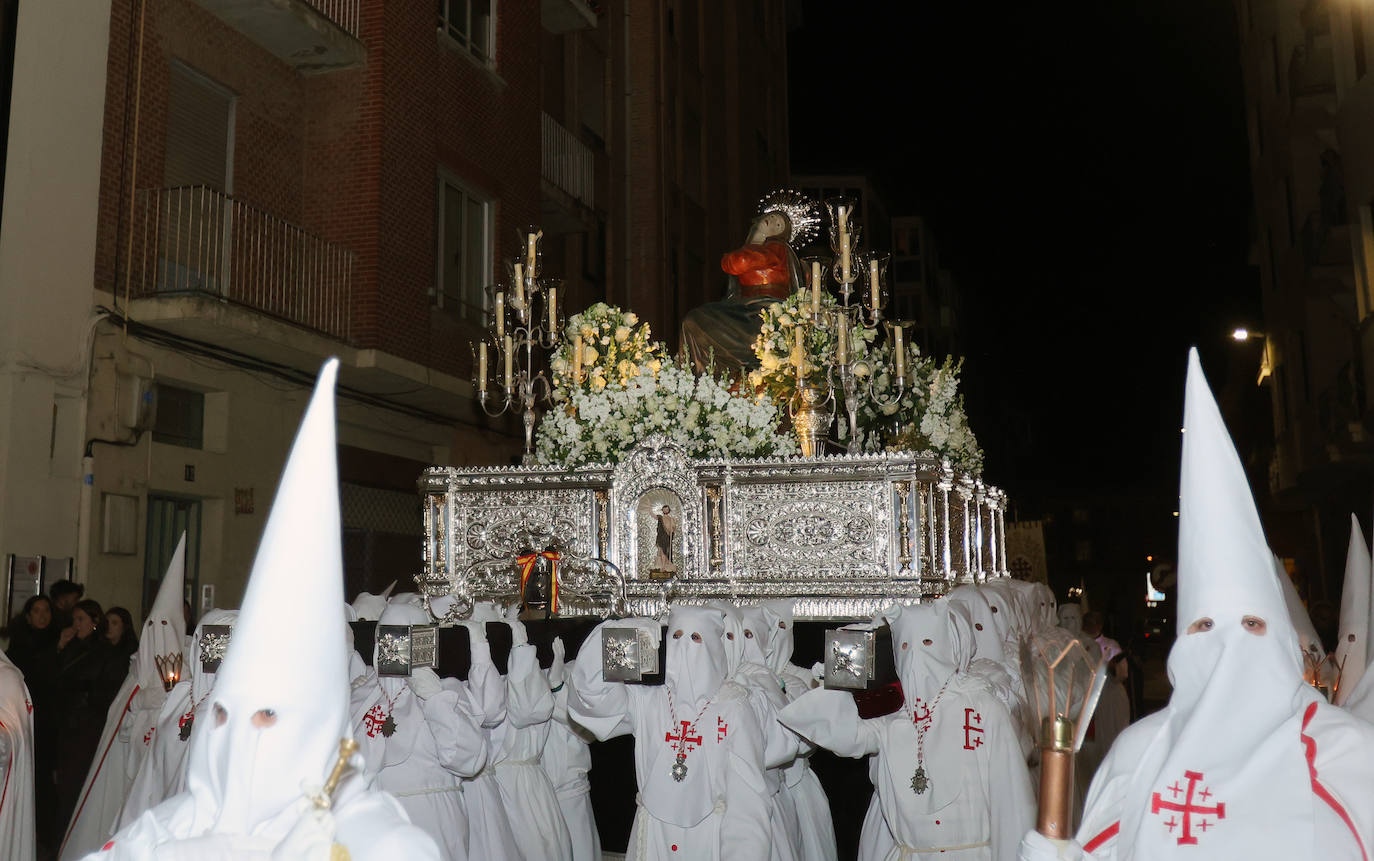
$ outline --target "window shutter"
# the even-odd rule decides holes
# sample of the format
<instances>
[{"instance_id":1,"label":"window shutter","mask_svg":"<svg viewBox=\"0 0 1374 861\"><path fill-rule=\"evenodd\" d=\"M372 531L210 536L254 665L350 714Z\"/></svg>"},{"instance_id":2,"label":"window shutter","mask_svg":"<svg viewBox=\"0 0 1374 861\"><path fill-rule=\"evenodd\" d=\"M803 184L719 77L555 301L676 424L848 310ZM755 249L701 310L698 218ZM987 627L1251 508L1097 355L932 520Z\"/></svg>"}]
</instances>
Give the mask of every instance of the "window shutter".
<instances>
[{"instance_id":1,"label":"window shutter","mask_svg":"<svg viewBox=\"0 0 1374 861\"><path fill-rule=\"evenodd\" d=\"M221 192L226 191L227 183L230 114L233 98L231 93L180 63L173 62L170 67L166 144L164 167L164 185L169 188L204 185Z\"/></svg>"}]
</instances>

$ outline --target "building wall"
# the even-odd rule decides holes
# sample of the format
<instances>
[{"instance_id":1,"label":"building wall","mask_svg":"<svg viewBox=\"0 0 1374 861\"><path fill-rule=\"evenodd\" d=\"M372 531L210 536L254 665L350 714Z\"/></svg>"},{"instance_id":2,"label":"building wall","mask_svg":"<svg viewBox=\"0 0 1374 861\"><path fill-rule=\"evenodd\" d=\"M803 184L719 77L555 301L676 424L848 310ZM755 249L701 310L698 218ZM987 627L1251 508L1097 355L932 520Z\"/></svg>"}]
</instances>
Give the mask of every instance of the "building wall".
<instances>
[{"instance_id":1,"label":"building wall","mask_svg":"<svg viewBox=\"0 0 1374 861\"><path fill-rule=\"evenodd\" d=\"M216 586L220 605L237 602L313 370L331 353L343 357L342 386L366 388L391 407L340 398L340 444L387 458L396 470L423 463L505 463L521 449L517 421L485 418L472 396L469 342L482 330L437 306L436 205L440 172L492 201L491 282L501 280L520 226L547 222L548 275L568 277L567 311L607 297L634 309L672 342L682 313L722 292L718 256L741 242L755 200L787 177L785 0L738 4L717 0L602 3L593 26L557 36L543 28L541 3L496 0L495 63L482 64L436 28L434 4L362 0L355 67L306 75L196 0L110 0L107 20L65 0L42 1L22 9L0 255L0 293L7 297L0 388L0 552L78 557L77 575L101 599L139 609L150 493L198 499L203 513L200 582ZM137 298L144 257L136 194L164 187L172 64L181 63L233 93L232 169L225 189L236 201L354 254L347 331L326 336L286 311L284 320L213 298ZM205 392L205 421L218 429L214 443L196 451L154 441L119 418L132 376ZM542 115L555 117L596 159L595 202L571 202L541 174ZM104 552L103 517L111 493L134 498L138 544L133 554ZM601 58L602 91L581 86L587 56ZM254 512L236 513L235 490L253 489ZM580 121L600 98L600 131ZM132 320L132 334L124 334L111 310ZM237 353L209 358L203 343Z\"/></svg>"},{"instance_id":2,"label":"building wall","mask_svg":"<svg viewBox=\"0 0 1374 861\"><path fill-rule=\"evenodd\" d=\"M109 7L73 0L22 4L16 49L0 244L0 401L0 554L74 556L80 480L82 398L89 347L90 293L95 255L105 58L109 42Z\"/></svg>"},{"instance_id":3,"label":"building wall","mask_svg":"<svg viewBox=\"0 0 1374 861\"><path fill-rule=\"evenodd\" d=\"M1339 592L1349 512L1369 511L1374 470L1374 447L1370 446L1365 378L1369 308L1367 246L1371 238L1367 206L1374 180L1374 140L1369 137L1369 81L1356 76L1351 14L1370 14L1367 4L1313 2L1309 0L1237 0L1237 25L1240 31L1255 208L1254 260L1260 269L1264 312L1262 345L1257 349L1259 378L1270 389L1274 431L1268 473L1269 493L1260 501L1277 553L1295 559L1300 575L1314 584L1318 599Z\"/></svg>"}]
</instances>

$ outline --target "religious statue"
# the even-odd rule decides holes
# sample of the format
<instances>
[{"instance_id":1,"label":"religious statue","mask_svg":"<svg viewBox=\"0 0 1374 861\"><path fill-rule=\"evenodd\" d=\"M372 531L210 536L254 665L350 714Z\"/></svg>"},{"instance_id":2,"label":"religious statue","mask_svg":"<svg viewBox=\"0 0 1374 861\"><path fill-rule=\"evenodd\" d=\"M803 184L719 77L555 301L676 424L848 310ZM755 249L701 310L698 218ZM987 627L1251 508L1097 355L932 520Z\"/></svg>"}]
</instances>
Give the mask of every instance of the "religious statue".
<instances>
[{"instance_id":1,"label":"religious statue","mask_svg":"<svg viewBox=\"0 0 1374 861\"><path fill-rule=\"evenodd\" d=\"M654 571L673 572L675 568L672 559L672 548L677 529L677 519L673 517L671 507L665 504L656 515L657 520L656 539L656 559Z\"/></svg>"},{"instance_id":2,"label":"religious statue","mask_svg":"<svg viewBox=\"0 0 1374 861\"><path fill-rule=\"evenodd\" d=\"M760 311L771 303L785 298L801 286L801 269L794 249L808 244L820 231L821 209L817 203L795 191L777 191L762 199L743 246L723 255L721 268L728 276L727 296L723 300L702 305L689 311L682 324L681 340L699 372L711 363L734 376L758 366L752 347L761 326Z\"/></svg>"}]
</instances>

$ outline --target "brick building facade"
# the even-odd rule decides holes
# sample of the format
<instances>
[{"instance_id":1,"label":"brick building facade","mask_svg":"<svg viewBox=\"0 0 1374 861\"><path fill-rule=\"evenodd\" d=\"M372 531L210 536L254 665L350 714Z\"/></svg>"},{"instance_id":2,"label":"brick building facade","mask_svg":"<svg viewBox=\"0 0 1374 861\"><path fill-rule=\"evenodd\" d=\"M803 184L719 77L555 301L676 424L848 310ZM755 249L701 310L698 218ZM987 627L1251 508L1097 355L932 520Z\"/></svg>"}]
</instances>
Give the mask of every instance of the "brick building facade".
<instances>
[{"instance_id":1,"label":"brick building facade","mask_svg":"<svg viewBox=\"0 0 1374 861\"><path fill-rule=\"evenodd\" d=\"M671 343L684 311L721 293L718 256L741 242L755 199L787 178L786 0L472 0L436 3L399 0L114 0L93 11L79 0L45 0L19 9L0 271L0 296L14 312L0 327L18 361L0 364L0 500L0 553L46 557L52 579L70 571L104 602L142 607L182 529L191 535L190 583L197 609L236 604L313 374L327 355L340 356L340 458L349 589L408 580L419 569L415 477L427 464L505 463L521 449L515 421L484 416L473 396L470 341L484 332L488 285L501 280L524 224L544 227L545 273L562 279L566 311L603 299L633 308Z\"/></svg>"}]
</instances>

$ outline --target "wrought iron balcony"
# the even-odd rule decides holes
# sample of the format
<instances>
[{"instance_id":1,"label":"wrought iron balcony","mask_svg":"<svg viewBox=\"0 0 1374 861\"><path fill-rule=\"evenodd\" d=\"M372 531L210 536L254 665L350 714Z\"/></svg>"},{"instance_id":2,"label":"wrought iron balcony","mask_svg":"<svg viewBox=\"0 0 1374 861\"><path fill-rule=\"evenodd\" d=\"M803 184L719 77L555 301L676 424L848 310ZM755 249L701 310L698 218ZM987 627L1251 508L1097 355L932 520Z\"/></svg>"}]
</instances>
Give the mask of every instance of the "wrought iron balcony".
<instances>
[{"instance_id":1,"label":"wrought iron balcony","mask_svg":"<svg viewBox=\"0 0 1374 861\"><path fill-rule=\"evenodd\" d=\"M541 113L541 133L542 143L541 172L542 178L577 201L590 208L594 208L596 179L595 168L595 158L591 149L547 113Z\"/></svg>"},{"instance_id":2,"label":"wrought iron balcony","mask_svg":"<svg viewBox=\"0 0 1374 861\"><path fill-rule=\"evenodd\" d=\"M199 295L242 306L348 343L351 339L351 301L355 254L276 216L204 186L143 189L137 195L129 275L132 298Z\"/></svg>"}]
</instances>

